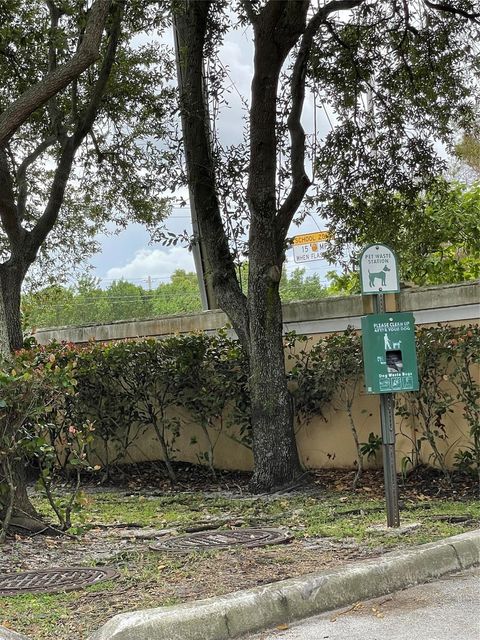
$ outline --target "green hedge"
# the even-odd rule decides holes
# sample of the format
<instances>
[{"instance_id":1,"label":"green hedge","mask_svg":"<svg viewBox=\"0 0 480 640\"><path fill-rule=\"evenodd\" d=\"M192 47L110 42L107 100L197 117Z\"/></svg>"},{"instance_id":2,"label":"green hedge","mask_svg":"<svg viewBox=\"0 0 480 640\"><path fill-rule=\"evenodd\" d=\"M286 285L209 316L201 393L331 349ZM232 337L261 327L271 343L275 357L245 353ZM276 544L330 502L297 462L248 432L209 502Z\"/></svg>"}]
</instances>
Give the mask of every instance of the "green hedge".
<instances>
[{"instance_id":1,"label":"green hedge","mask_svg":"<svg viewBox=\"0 0 480 640\"><path fill-rule=\"evenodd\" d=\"M8 505L9 483L8 461L26 455L38 464L42 486L49 493L58 469L68 470L78 479L83 468L89 467L88 454L94 442L103 473L108 474L115 463L124 458L142 432L153 426L171 481L176 481L172 462L177 454L176 443L184 425L181 415L187 415L200 426L205 436L206 450L199 454L199 462L209 466L214 474L216 444L222 433L249 447L251 440L247 361L238 343L222 333L218 335L191 334L160 340L125 341L105 344L93 343L83 346L53 343L24 349L0 369L0 504ZM421 385L419 392L397 396L397 413L406 418L414 415L418 431L412 439L412 452L403 462L405 469L418 463L424 443L428 442L432 452L432 461L443 470L447 479L450 475L445 462L445 415L460 408L470 429L470 446L456 452L456 464L461 468L478 474L480 467L480 391L477 367L480 361L480 328L472 326L422 328L416 333ZM343 333L329 336L311 346L309 338L292 334L286 335L286 357L290 363L288 376L299 428L316 415L325 415L329 405L347 411L357 450L358 479L361 473L363 456L374 454L380 440L374 437L366 443L359 442L351 408L363 371L360 337L351 328ZM64 527L68 529L70 504L59 504Z\"/></svg>"}]
</instances>

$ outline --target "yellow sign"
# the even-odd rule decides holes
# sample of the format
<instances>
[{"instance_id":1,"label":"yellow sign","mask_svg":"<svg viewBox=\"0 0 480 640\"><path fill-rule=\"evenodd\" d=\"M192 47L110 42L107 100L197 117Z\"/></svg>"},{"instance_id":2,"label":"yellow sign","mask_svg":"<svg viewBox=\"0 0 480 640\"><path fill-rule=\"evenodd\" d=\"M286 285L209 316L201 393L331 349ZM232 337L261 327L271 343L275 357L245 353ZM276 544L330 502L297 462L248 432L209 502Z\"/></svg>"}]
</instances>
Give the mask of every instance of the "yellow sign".
<instances>
[{"instance_id":1,"label":"yellow sign","mask_svg":"<svg viewBox=\"0 0 480 640\"><path fill-rule=\"evenodd\" d=\"M330 233L327 231L320 231L320 232L298 235L293 238L293 244L296 245L310 244L313 243L327 241L330 237Z\"/></svg>"},{"instance_id":2,"label":"yellow sign","mask_svg":"<svg viewBox=\"0 0 480 640\"><path fill-rule=\"evenodd\" d=\"M330 233L327 231L320 231L320 232L298 235L293 238L293 245L294 263L302 263L324 259L323 254L328 247L326 242L330 237Z\"/></svg>"}]
</instances>

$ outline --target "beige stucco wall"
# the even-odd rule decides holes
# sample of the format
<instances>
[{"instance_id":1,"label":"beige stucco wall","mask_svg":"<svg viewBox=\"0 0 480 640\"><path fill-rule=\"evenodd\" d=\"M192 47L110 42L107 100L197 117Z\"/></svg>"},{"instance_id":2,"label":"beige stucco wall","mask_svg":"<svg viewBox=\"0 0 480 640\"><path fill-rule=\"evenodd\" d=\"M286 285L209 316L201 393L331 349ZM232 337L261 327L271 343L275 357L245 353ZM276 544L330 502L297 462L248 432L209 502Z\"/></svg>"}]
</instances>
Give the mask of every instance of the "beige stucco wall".
<instances>
[{"instance_id":1,"label":"beige stucco wall","mask_svg":"<svg viewBox=\"0 0 480 640\"><path fill-rule=\"evenodd\" d=\"M319 416L308 423L296 425L297 443L302 462L306 468L353 468L356 458L355 446L347 412L332 406L326 414L325 420ZM235 430L225 430L225 434L220 434L215 449L215 466L222 469L249 470L253 468L253 457L250 449L234 441L231 436L235 436ZM353 417L360 442L366 442L371 432L380 435L380 403L378 395L368 395L361 391L356 396L353 408ZM174 459L198 464L200 455L207 450L206 438L200 427L195 425L184 412L180 437L173 443L176 450ZM446 429L448 440L439 444L441 451L448 452L447 464L452 467L454 452L468 444L468 428L462 416L461 407L456 412L445 417ZM139 436L134 442L121 462L137 462L162 460L162 453L153 428L141 431ZM417 437L414 421L407 421L396 416L396 436L397 470L401 471L402 459L406 456L411 456L412 446L411 438ZM431 451L426 443L422 443L421 461L429 464ZM381 467L382 459L380 450L375 460L364 460L365 467ZM218 432L212 431L211 439L216 439ZM92 464L100 461L96 458L92 458ZM192 438L197 442L191 445Z\"/></svg>"},{"instance_id":2,"label":"beige stucco wall","mask_svg":"<svg viewBox=\"0 0 480 640\"><path fill-rule=\"evenodd\" d=\"M38 329L36 336L39 342L46 343L51 339L84 342L93 339L101 341L151 336L157 337L193 331L213 332L226 325L227 317L221 311L209 311L201 313L158 318L144 321L119 322L108 325ZM387 300L389 310L413 311L417 325L433 325L439 322L454 324L478 323L480 316L478 283L456 285L407 290ZM347 413L339 408L332 407L326 416L326 421L319 417L306 424L296 425L298 447L302 461L307 468L352 468L356 457L354 443ZM360 316L371 311L371 297L351 296L284 304L284 330L312 335L314 341L323 335L343 330L348 326L360 327ZM380 435L380 423L379 396L366 394L360 385L353 407L354 420L361 442L367 441L370 432ZM218 468L246 470L253 468L252 452L221 433L215 449L215 464ZM196 463L200 454L206 450L205 438L200 428L185 417L181 436L175 443L177 460ZM447 462L452 465L454 452L468 443L468 428L462 416L462 410L459 406L455 413L445 416L449 441L441 444L448 453ZM132 462L161 459L161 452L152 428L139 437L129 451L125 461ZM411 454L412 444L410 439L418 437L415 422L402 420L396 417L397 444L397 469L401 468L402 458ZM425 443L422 447L422 462L429 462L430 451ZM381 466L381 453L374 463L364 462ZM198 444L190 444L193 437Z\"/></svg>"}]
</instances>

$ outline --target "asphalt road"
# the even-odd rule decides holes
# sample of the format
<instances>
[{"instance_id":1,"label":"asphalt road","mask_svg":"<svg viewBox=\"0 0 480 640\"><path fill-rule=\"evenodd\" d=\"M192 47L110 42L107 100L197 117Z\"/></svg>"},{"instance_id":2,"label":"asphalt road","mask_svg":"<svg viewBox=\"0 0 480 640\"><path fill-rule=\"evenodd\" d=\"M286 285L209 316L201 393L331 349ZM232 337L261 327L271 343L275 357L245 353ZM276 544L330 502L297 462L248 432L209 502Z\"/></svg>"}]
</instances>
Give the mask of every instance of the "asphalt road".
<instances>
[{"instance_id":1,"label":"asphalt road","mask_svg":"<svg viewBox=\"0 0 480 640\"><path fill-rule=\"evenodd\" d=\"M440 580L401 591L388 596L358 603L350 607L317 616L295 624L290 625L288 629L277 629L248 637L252 640L451 640L480 640L480 568L475 568L464 572L448 575Z\"/></svg>"}]
</instances>

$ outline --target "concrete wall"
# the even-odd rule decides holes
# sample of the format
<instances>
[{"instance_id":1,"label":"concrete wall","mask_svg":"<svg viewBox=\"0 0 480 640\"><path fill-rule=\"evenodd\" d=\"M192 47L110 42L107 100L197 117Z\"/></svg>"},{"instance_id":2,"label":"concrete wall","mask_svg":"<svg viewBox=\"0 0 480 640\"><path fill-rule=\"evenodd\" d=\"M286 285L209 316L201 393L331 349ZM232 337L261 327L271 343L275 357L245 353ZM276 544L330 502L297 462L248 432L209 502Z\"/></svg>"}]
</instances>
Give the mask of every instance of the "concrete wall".
<instances>
[{"instance_id":1,"label":"concrete wall","mask_svg":"<svg viewBox=\"0 0 480 640\"><path fill-rule=\"evenodd\" d=\"M149 320L120 322L105 325L40 329L36 333L37 340L43 344L52 339L83 343L89 340L106 341L128 338L158 337L194 331L213 332L227 325L227 317L220 311L208 311L202 313L163 317ZM426 325L445 323L462 324L479 322L480 312L478 283L405 290L397 296L387 296L387 310L413 311L417 324ZM302 461L307 468L352 467L355 460L355 449L348 416L337 401L330 409L325 421L319 417L307 424L297 425L297 442ZM371 311L371 297L351 296L284 304L284 330L316 336L343 330L349 325L359 329L361 316ZM379 396L366 394L363 385L357 392L354 405L354 420L361 442L367 441L370 431L380 435ZM215 463L219 468L248 470L252 468L253 458L250 450L234 442L230 431L219 435L215 453ZM197 463L199 454L206 450L204 436L199 427L188 420L188 416L184 416L185 422L180 439L174 445L180 450L177 459ZM446 418L449 439L443 447L446 452L449 448L448 461L452 464L454 452L468 443L468 429L460 409ZM126 461L159 460L162 456L153 431L142 434L131 448ZM400 469L402 457L410 455L417 425L397 418L397 464ZM429 449L423 446L423 462L429 462ZM380 466L381 456L367 465ZM190 444L193 436L197 442L196 446Z\"/></svg>"},{"instance_id":2,"label":"concrete wall","mask_svg":"<svg viewBox=\"0 0 480 640\"><path fill-rule=\"evenodd\" d=\"M221 310L213 310L199 313L165 316L147 320L120 321L108 324L49 328L37 328L35 338L43 345L51 340L85 343L90 340L107 341L129 338L146 337L155 337L199 331L213 332L228 325L228 318ZM413 311L417 324L433 324L439 322L462 321L476 321L479 317L479 286L475 283L403 290L398 296L386 296L389 310ZM320 334L343 330L349 325L360 329L360 317L371 310L369 306L372 296L366 297L365 301L358 295L288 303L283 305L285 331L295 331L306 334Z\"/></svg>"}]
</instances>

